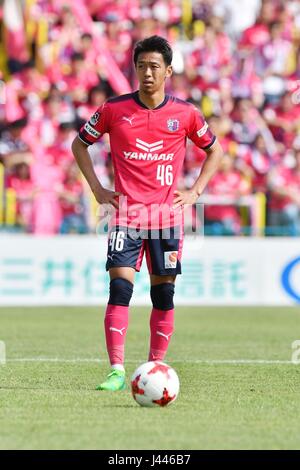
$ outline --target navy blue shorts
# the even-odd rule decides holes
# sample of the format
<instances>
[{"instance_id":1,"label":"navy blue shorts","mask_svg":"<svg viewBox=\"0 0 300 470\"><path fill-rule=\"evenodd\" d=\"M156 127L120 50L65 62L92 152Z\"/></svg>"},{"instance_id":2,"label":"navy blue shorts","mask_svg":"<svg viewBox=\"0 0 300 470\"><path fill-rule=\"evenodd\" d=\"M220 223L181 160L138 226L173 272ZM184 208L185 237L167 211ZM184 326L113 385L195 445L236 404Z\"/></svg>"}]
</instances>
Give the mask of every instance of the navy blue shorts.
<instances>
[{"instance_id":1,"label":"navy blue shorts","mask_svg":"<svg viewBox=\"0 0 300 470\"><path fill-rule=\"evenodd\" d=\"M131 267L138 271L140 271L144 253L145 253L149 273L156 275L174 275L181 274L181 261L183 241L183 231L181 227L171 227L166 229L150 230L142 230L138 233L135 231L131 231L126 227L119 226L111 228L108 239L108 247L106 268L107 272L110 268L117 267Z\"/></svg>"}]
</instances>

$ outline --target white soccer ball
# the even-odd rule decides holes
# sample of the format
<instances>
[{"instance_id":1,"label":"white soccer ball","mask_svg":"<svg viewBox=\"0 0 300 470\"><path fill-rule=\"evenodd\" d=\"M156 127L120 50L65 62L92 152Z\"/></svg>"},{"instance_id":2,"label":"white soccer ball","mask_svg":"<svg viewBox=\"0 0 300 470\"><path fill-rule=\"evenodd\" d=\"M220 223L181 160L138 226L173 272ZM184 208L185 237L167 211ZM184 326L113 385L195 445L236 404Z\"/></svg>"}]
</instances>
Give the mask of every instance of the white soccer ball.
<instances>
[{"instance_id":1,"label":"white soccer ball","mask_svg":"<svg viewBox=\"0 0 300 470\"><path fill-rule=\"evenodd\" d=\"M160 361L152 361L140 365L135 371L131 379L131 389L133 397L139 405L148 407L161 406L166 406L175 401L179 392L179 380L177 374L173 368Z\"/></svg>"}]
</instances>

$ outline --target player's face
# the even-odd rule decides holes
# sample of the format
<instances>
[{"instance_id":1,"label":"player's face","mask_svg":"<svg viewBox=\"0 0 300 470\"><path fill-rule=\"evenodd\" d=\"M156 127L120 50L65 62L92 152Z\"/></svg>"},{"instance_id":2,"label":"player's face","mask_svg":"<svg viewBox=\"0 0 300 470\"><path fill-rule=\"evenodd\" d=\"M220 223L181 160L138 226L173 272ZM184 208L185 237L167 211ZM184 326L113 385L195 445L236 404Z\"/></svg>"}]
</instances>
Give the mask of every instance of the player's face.
<instances>
[{"instance_id":1,"label":"player's face","mask_svg":"<svg viewBox=\"0 0 300 470\"><path fill-rule=\"evenodd\" d=\"M172 75L172 67L165 64L162 54L155 52L146 52L144 53L140 53L137 60L136 68L137 76L139 83L140 90L150 95L164 88L165 80Z\"/></svg>"}]
</instances>

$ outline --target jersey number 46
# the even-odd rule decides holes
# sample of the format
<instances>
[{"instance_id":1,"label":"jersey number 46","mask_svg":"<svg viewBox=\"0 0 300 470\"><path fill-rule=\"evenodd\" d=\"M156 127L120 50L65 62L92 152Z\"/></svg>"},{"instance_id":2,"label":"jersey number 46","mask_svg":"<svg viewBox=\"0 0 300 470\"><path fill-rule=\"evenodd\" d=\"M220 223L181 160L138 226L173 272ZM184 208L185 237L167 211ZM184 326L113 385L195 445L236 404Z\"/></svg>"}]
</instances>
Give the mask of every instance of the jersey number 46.
<instances>
[{"instance_id":1,"label":"jersey number 46","mask_svg":"<svg viewBox=\"0 0 300 470\"><path fill-rule=\"evenodd\" d=\"M173 169L172 165L158 165L157 168L157 180L160 181L161 185L164 186L166 185L171 186L173 182L173 172L172 174Z\"/></svg>"}]
</instances>

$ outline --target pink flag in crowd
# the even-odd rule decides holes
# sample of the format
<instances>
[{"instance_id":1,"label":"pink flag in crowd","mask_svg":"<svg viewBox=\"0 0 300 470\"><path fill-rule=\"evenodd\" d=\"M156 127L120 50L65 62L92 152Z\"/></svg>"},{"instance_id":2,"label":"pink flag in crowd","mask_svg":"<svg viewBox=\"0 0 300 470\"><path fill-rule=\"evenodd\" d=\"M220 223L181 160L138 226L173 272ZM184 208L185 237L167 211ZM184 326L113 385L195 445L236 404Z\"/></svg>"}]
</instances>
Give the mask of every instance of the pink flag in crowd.
<instances>
[{"instance_id":1,"label":"pink flag in crowd","mask_svg":"<svg viewBox=\"0 0 300 470\"><path fill-rule=\"evenodd\" d=\"M5 84L5 117L7 122L12 122L22 118L26 115L22 107L20 106L18 96L18 87L16 81L10 81Z\"/></svg>"},{"instance_id":2,"label":"pink flag in crowd","mask_svg":"<svg viewBox=\"0 0 300 470\"><path fill-rule=\"evenodd\" d=\"M98 55L98 63L104 68L109 71L108 77L107 78L111 86L117 94L131 93L131 87L128 81L120 69L110 52L105 45L105 39L99 34L94 44L97 49ZM84 0L76 0L76 2L69 0L67 2L72 10L77 19L80 26L84 32L89 32L94 34L93 21L85 4Z\"/></svg>"},{"instance_id":3,"label":"pink flag in crowd","mask_svg":"<svg viewBox=\"0 0 300 470\"><path fill-rule=\"evenodd\" d=\"M43 160L36 162L32 167L32 179L37 190L37 192L34 200L33 215L33 233L41 235L49 235L57 233L61 222L61 209L58 197L58 192L63 180L63 174L60 168L53 165L53 163L51 155L44 155Z\"/></svg>"},{"instance_id":4,"label":"pink flag in crowd","mask_svg":"<svg viewBox=\"0 0 300 470\"><path fill-rule=\"evenodd\" d=\"M26 42L26 37L24 25L24 21L22 11L21 3L17 0L4 0L3 11L3 20L5 28L6 43L5 45L8 57L23 62L29 60L29 55Z\"/></svg>"}]
</instances>

